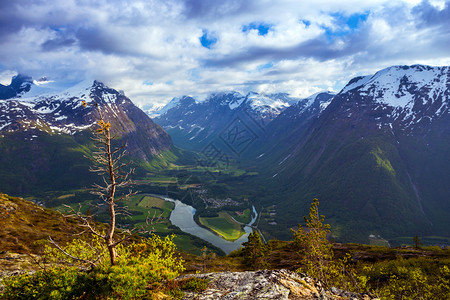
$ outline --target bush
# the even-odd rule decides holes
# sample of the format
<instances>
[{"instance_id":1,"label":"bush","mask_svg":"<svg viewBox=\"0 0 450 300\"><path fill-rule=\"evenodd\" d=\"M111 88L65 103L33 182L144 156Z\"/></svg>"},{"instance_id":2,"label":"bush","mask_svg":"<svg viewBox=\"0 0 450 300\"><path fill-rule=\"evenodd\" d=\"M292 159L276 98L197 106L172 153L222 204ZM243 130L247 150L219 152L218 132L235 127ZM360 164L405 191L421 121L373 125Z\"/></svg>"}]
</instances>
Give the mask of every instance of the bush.
<instances>
[{"instance_id":1,"label":"bush","mask_svg":"<svg viewBox=\"0 0 450 300\"><path fill-rule=\"evenodd\" d=\"M209 280L200 278L194 277L193 277L186 280L182 283L181 288L182 290L186 290L196 292L202 292L206 290L208 286L208 281Z\"/></svg>"},{"instance_id":2,"label":"bush","mask_svg":"<svg viewBox=\"0 0 450 300\"><path fill-rule=\"evenodd\" d=\"M155 294L160 294L163 289L163 283L176 277L184 269L182 260L176 256L173 240L174 236L167 236L164 240L153 234L149 239L144 239L139 243L118 247L118 258L117 265L110 266L108 262L108 256L105 252L98 264L91 271L81 267L82 263L77 264L70 258L62 265L56 266L41 270L35 273L11 277L4 280L5 290L0 295L0 299L73 299L77 298L88 299L133 299L142 298L151 299ZM62 248L69 253L77 252L88 258L96 254L96 249L83 247L84 243L76 240ZM46 253L52 263L61 262L61 252L48 249Z\"/></svg>"},{"instance_id":3,"label":"bush","mask_svg":"<svg viewBox=\"0 0 450 300\"><path fill-rule=\"evenodd\" d=\"M401 259L385 262L381 262L363 267L358 277L360 282L360 286L366 290L374 293L383 299L447 299L450 294L450 270L448 266L448 260L439 261L423 258L417 258L413 259Z\"/></svg>"}]
</instances>

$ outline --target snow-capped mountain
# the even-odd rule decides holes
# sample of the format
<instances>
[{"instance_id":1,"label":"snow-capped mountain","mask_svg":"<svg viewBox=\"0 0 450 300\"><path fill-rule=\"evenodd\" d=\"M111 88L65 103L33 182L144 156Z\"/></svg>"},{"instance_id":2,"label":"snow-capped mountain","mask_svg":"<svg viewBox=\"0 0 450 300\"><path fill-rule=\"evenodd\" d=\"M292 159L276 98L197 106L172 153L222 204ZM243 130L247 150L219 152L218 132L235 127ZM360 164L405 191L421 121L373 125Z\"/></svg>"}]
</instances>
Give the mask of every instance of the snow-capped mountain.
<instances>
[{"instance_id":1,"label":"snow-capped mountain","mask_svg":"<svg viewBox=\"0 0 450 300\"><path fill-rule=\"evenodd\" d=\"M174 98L165 105L162 106L158 108L147 111L147 113L150 117L155 118L156 118L167 113L167 112L173 108L179 107L183 101L184 102L185 102L185 98L191 98L187 96L182 96L184 97L176 97Z\"/></svg>"},{"instance_id":2,"label":"snow-capped mountain","mask_svg":"<svg viewBox=\"0 0 450 300\"><path fill-rule=\"evenodd\" d=\"M380 114L379 119L378 126L398 126L405 130L414 126L430 124L436 119L440 118L448 114L450 93L449 87L450 83L450 67L432 67L420 65L412 66L395 66L382 70L371 76L360 77L353 80L339 93L347 97L347 101L356 97L360 101L370 104L371 110Z\"/></svg>"},{"instance_id":3,"label":"snow-capped mountain","mask_svg":"<svg viewBox=\"0 0 450 300\"><path fill-rule=\"evenodd\" d=\"M149 141L152 148L149 153L158 153L158 147L169 144L170 138L138 108L122 93L108 87L98 81L85 80L69 87L58 85L45 86L44 84L37 85L27 77L23 77L26 81L27 91L18 93L10 99L0 100L0 131L9 133L17 131L40 130L51 134L60 133L73 135L92 126L97 118L97 109L89 104L86 108L82 106L82 101L90 103L94 100L100 105L106 119L110 118L117 125L112 128L121 135L125 135L136 132L139 127L145 128L151 126L150 134L156 133L159 139L163 135L165 140L161 145L157 139ZM17 77L12 80L17 80Z\"/></svg>"},{"instance_id":4,"label":"snow-capped mountain","mask_svg":"<svg viewBox=\"0 0 450 300\"><path fill-rule=\"evenodd\" d=\"M394 66L380 71L372 75L354 78L333 98L316 105L321 111L305 123L305 110L301 109L302 102L287 109L270 123L254 157L265 179L264 186L276 188L277 210L280 220L275 220L289 227L295 226L299 215L306 209L312 198L316 197L320 200L322 212L340 224L342 234L348 241L362 239L362 234L358 237L352 228L358 227L364 234L377 233L388 238L403 234L448 234L448 221L450 217L450 171L450 114L449 110L450 94L450 67L412 66Z\"/></svg>"},{"instance_id":5,"label":"snow-capped mountain","mask_svg":"<svg viewBox=\"0 0 450 300\"><path fill-rule=\"evenodd\" d=\"M266 126L283 111L292 104L300 100L290 97L286 94L275 94L265 95L252 92L245 96L235 91L229 92L212 93L205 100L200 101L188 96L173 99L162 109L154 113L155 121L168 131L174 139L175 144L192 149L200 150L214 139L230 125L234 120L238 119L248 124L248 126L255 126L260 129Z\"/></svg>"},{"instance_id":6,"label":"snow-capped mountain","mask_svg":"<svg viewBox=\"0 0 450 300\"><path fill-rule=\"evenodd\" d=\"M264 136L256 140L254 144L248 152L249 157L256 157L265 155L267 153L270 157L270 153L279 153L278 148L282 145L281 149L285 149L293 146L297 147L297 144L303 134L309 134L309 129L311 124L316 121L331 102L335 94L331 92L320 92L300 100L294 103L277 116L266 128Z\"/></svg>"},{"instance_id":7,"label":"snow-capped mountain","mask_svg":"<svg viewBox=\"0 0 450 300\"><path fill-rule=\"evenodd\" d=\"M157 155L172 148L171 138L160 126L156 124L128 98L122 93L94 80L83 81L75 84L64 84L42 80L36 82L25 76L16 76L9 87L1 87L5 90L14 89L15 93L7 94L12 96L7 99L0 100L0 173L4 179L0 186L0 190L20 194L34 184L38 186L52 186L68 178L68 174L75 166L90 165L84 156L89 156L92 146L90 127L99 119L97 110L94 105L82 106L82 101L99 103L104 119L111 123L113 132L118 138L117 143L127 143L127 151L133 160L141 164L146 164L154 160ZM8 183L7 178L19 170L25 179L24 183ZM74 172L78 174L83 173L78 182L93 177L82 172L88 172L88 166ZM48 178L47 182L40 182L40 178ZM50 173L59 174L50 178ZM65 183L69 186L74 182Z\"/></svg>"},{"instance_id":8,"label":"snow-capped mountain","mask_svg":"<svg viewBox=\"0 0 450 300\"><path fill-rule=\"evenodd\" d=\"M12 98L27 92L30 90L32 83L32 79L31 77L19 74L19 75L14 76L11 81L11 84L7 86L0 84L0 100Z\"/></svg>"},{"instance_id":9,"label":"snow-capped mountain","mask_svg":"<svg viewBox=\"0 0 450 300\"><path fill-rule=\"evenodd\" d=\"M31 82L28 82L28 91L25 93L19 93L8 99L0 101L1 114L0 115L0 130L4 132L26 131L36 129L46 130L50 133L57 133L74 134L79 131L90 127L93 123L95 119L92 108L87 110L82 107L81 100L92 101L89 97L90 93L102 85L100 82L95 81L89 85L86 81L68 89L56 91L51 88L36 85ZM114 93L108 97L106 93L101 99L113 99Z\"/></svg>"}]
</instances>

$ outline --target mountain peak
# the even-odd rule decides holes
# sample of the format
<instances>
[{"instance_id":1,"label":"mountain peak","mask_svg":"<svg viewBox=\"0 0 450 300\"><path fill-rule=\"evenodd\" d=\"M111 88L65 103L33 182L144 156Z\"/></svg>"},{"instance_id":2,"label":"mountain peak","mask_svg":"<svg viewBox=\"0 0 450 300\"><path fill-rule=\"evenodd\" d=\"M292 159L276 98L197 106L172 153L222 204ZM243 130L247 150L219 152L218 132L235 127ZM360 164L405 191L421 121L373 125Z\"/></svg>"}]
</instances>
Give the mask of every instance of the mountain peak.
<instances>
[{"instance_id":1,"label":"mountain peak","mask_svg":"<svg viewBox=\"0 0 450 300\"><path fill-rule=\"evenodd\" d=\"M32 77L22 74L20 74L20 73L16 75L12 77L12 78L10 86L19 86L24 83L32 83Z\"/></svg>"},{"instance_id":2,"label":"mountain peak","mask_svg":"<svg viewBox=\"0 0 450 300\"><path fill-rule=\"evenodd\" d=\"M30 91L31 86L33 81L32 82L32 77L21 74L20 74L13 76L10 85L6 86L0 84L0 99L9 99Z\"/></svg>"},{"instance_id":3,"label":"mountain peak","mask_svg":"<svg viewBox=\"0 0 450 300\"><path fill-rule=\"evenodd\" d=\"M226 91L224 92L219 92L211 93L207 98L205 101L213 104L217 104L223 106L227 106L232 110L233 110L238 107L244 102L245 98L245 97L238 92L234 91Z\"/></svg>"},{"instance_id":4,"label":"mountain peak","mask_svg":"<svg viewBox=\"0 0 450 300\"><path fill-rule=\"evenodd\" d=\"M354 78L348 84L340 93L342 95L348 93L357 94L363 99L381 107L390 107L391 115L395 120L400 118L405 121L412 122L421 117L433 118L435 116L439 116L448 111L448 106L450 94L447 88L450 84L450 67L446 66L442 67L434 67L419 65L411 66L395 66L384 69L372 75ZM349 100L352 97L344 97Z\"/></svg>"}]
</instances>

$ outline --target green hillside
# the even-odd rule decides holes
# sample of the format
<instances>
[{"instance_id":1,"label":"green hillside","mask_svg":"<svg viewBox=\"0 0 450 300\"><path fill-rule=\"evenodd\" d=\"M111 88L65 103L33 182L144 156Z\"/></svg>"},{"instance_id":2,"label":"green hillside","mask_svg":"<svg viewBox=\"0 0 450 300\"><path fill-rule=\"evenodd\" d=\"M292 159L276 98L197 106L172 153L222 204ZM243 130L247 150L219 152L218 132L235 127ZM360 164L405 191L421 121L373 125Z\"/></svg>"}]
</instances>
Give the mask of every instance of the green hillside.
<instances>
[{"instance_id":1,"label":"green hillside","mask_svg":"<svg viewBox=\"0 0 450 300\"><path fill-rule=\"evenodd\" d=\"M37 131L32 134L20 131L12 133L4 133L0 140L0 186L0 190L10 194L25 196L30 195L36 196L41 195L45 192L70 190L90 187L93 183L100 179L88 169L92 164L90 157L95 148L89 131L82 131L73 135L59 134L50 134L46 132ZM164 150L160 153L152 156L150 161L138 157L126 156L124 162L133 160L133 164L137 169L135 174L139 177L145 177L148 173L169 168L182 157L189 161L189 155L172 146L169 150ZM125 141L119 140L114 140L115 145L120 145Z\"/></svg>"}]
</instances>

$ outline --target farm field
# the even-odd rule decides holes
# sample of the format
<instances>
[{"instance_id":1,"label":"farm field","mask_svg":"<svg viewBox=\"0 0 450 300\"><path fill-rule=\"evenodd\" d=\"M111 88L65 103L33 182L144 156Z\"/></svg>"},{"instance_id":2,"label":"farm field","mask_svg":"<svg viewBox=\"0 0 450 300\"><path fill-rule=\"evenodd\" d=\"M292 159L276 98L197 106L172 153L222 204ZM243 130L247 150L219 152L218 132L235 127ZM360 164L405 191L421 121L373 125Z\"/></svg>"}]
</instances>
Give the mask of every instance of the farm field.
<instances>
[{"instance_id":1,"label":"farm field","mask_svg":"<svg viewBox=\"0 0 450 300\"><path fill-rule=\"evenodd\" d=\"M232 241L236 240L240 237L245 233L243 230L241 225L235 222L227 212L219 212L217 217L200 217L199 220L201 224L211 230L215 233L227 240Z\"/></svg>"}]
</instances>

